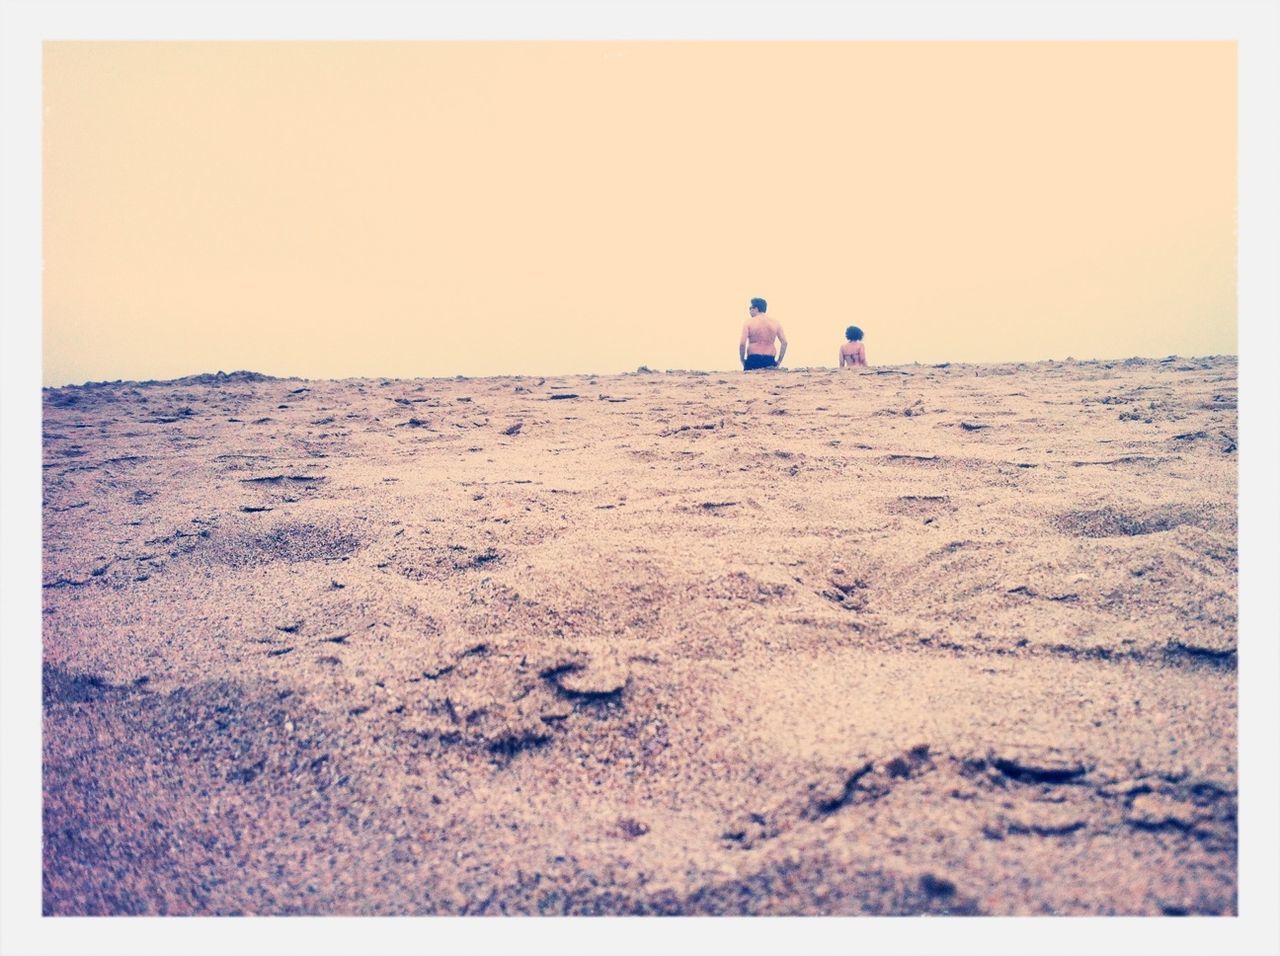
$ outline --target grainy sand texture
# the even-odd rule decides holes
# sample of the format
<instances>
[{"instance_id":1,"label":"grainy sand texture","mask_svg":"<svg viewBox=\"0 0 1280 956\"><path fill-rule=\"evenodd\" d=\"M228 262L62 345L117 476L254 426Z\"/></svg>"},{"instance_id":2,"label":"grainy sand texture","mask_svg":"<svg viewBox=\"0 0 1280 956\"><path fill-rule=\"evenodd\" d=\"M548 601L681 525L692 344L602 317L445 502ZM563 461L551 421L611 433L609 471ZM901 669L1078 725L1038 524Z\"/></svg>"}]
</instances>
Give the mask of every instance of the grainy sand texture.
<instances>
[{"instance_id":1,"label":"grainy sand texture","mask_svg":"<svg viewBox=\"0 0 1280 956\"><path fill-rule=\"evenodd\" d=\"M663 372L548 378L307 381L239 373L49 389L44 392L44 909L47 914L1232 914L1237 910L1236 639L1236 359L1215 358L727 373Z\"/></svg>"}]
</instances>

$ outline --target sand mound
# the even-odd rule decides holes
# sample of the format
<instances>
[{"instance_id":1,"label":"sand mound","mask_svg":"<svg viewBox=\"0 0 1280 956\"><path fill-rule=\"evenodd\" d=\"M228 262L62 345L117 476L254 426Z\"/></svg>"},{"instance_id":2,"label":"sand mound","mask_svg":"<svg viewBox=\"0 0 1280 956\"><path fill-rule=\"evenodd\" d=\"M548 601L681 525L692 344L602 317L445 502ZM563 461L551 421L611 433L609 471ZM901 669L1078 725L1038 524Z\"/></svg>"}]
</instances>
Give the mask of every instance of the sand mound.
<instances>
[{"instance_id":1,"label":"sand mound","mask_svg":"<svg viewBox=\"0 0 1280 956\"><path fill-rule=\"evenodd\" d=\"M44 430L44 903L46 914L671 914L1234 914L1236 907L1236 366L1232 358L735 374L650 372L617 376L303 382L240 372L46 390Z\"/></svg>"}]
</instances>

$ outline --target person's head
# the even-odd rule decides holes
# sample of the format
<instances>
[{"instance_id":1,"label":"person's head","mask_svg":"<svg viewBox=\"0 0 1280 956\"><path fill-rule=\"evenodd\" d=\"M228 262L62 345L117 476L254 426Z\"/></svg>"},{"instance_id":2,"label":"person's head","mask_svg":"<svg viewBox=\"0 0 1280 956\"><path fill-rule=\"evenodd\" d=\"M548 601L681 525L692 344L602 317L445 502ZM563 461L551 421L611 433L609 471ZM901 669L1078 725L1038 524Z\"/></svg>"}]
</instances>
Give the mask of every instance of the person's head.
<instances>
[{"instance_id":1,"label":"person's head","mask_svg":"<svg viewBox=\"0 0 1280 956\"><path fill-rule=\"evenodd\" d=\"M765 299L756 297L752 299L750 303L750 310L752 314L761 314L767 312L767 303Z\"/></svg>"},{"instance_id":2,"label":"person's head","mask_svg":"<svg viewBox=\"0 0 1280 956\"><path fill-rule=\"evenodd\" d=\"M863 332L858 326L851 326L846 329L846 337L848 341L860 341L863 337Z\"/></svg>"}]
</instances>

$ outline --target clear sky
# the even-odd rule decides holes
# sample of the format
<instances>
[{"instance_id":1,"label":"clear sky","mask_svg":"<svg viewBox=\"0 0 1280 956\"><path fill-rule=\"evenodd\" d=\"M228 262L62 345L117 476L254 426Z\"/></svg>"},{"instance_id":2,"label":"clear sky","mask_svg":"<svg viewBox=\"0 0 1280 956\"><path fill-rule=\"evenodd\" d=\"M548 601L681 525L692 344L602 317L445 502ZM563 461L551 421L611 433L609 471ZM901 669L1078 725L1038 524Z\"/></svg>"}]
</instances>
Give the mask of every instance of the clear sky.
<instances>
[{"instance_id":1,"label":"clear sky","mask_svg":"<svg viewBox=\"0 0 1280 956\"><path fill-rule=\"evenodd\" d=\"M846 325L861 325L872 364L1236 353L1236 46L1231 42L592 42L49 42L44 47L44 383L172 377L223 368L312 377L602 373L651 368L737 368L737 338L751 296L764 296L791 339L787 365L834 365Z\"/></svg>"}]
</instances>

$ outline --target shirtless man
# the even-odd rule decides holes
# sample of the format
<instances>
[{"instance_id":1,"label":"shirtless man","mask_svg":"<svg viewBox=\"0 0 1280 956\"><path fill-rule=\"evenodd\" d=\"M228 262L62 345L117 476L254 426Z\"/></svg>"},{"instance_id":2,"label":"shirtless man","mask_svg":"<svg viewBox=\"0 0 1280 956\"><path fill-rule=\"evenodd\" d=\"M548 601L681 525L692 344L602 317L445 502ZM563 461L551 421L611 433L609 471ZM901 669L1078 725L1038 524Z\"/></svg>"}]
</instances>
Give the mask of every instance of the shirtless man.
<instances>
[{"instance_id":1,"label":"shirtless man","mask_svg":"<svg viewBox=\"0 0 1280 956\"><path fill-rule=\"evenodd\" d=\"M863 333L861 329L855 326L849 326L846 331L846 342L841 346L839 356L841 368L866 365L865 348L863 344Z\"/></svg>"},{"instance_id":2,"label":"shirtless man","mask_svg":"<svg viewBox=\"0 0 1280 956\"><path fill-rule=\"evenodd\" d=\"M787 339L780 324L766 316L767 304L763 298L752 298L749 310L750 319L743 325L739 348L739 352L744 371L759 369L780 367L787 348ZM775 338L780 344L780 349L775 360L774 353Z\"/></svg>"}]
</instances>

